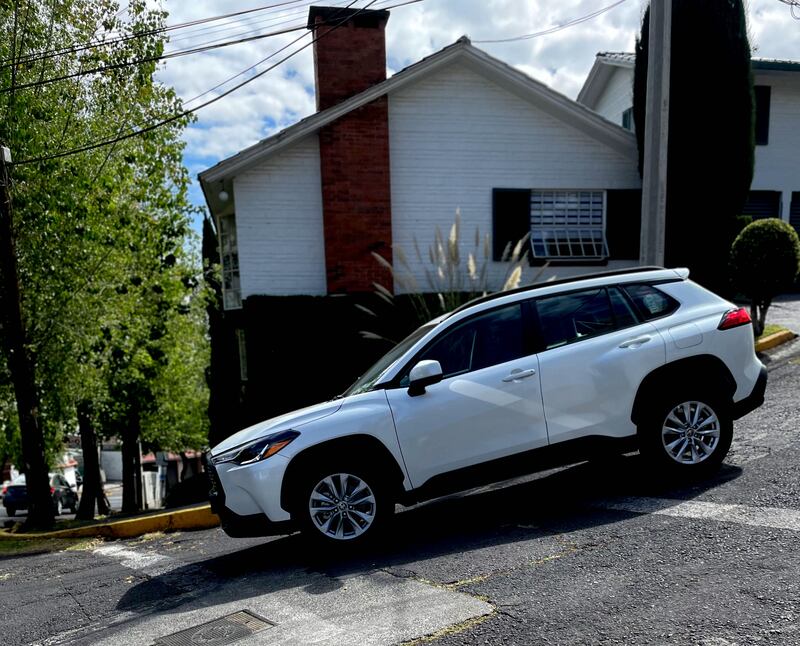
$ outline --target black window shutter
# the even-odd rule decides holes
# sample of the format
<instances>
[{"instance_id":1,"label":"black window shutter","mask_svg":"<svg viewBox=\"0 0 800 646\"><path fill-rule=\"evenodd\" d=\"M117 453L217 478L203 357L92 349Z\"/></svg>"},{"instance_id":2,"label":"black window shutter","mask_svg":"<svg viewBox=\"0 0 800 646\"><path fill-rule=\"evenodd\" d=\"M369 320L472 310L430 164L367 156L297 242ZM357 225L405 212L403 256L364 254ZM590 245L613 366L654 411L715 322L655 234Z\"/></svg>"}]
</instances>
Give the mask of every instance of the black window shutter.
<instances>
[{"instance_id":1,"label":"black window shutter","mask_svg":"<svg viewBox=\"0 0 800 646\"><path fill-rule=\"evenodd\" d=\"M642 192L638 189L624 190L607 190L606 195L606 235L610 260L639 260L639 254L641 223L641 208Z\"/></svg>"},{"instance_id":2,"label":"black window shutter","mask_svg":"<svg viewBox=\"0 0 800 646\"><path fill-rule=\"evenodd\" d=\"M778 191L769 191L755 190L749 192L746 202L742 210L742 214L750 216L754 219L771 218L775 218L780 217L781 200L782 194Z\"/></svg>"},{"instance_id":3,"label":"black window shutter","mask_svg":"<svg viewBox=\"0 0 800 646\"><path fill-rule=\"evenodd\" d=\"M525 236L530 233L530 201L531 193L530 189L496 189L493 192L492 240L493 246L493 260L498 261L503 260L503 254L508 244L515 245Z\"/></svg>"},{"instance_id":4,"label":"black window shutter","mask_svg":"<svg viewBox=\"0 0 800 646\"><path fill-rule=\"evenodd\" d=\"M769 139L769 122L770 118L771 86L754 86L755 100L755 143L758 145L768 145Z\"/></svg>"},{"instance_id":5,"label":"black window shutter","mask_svg":"<svg viewBox=\"0 0 800 646\"><path fill-rule=\"evenodd\" d=\"M789 221L790 223L800 235L800 192L793 192L792 195L790 209L790 216Z\"/></svg>"}]
</instances>

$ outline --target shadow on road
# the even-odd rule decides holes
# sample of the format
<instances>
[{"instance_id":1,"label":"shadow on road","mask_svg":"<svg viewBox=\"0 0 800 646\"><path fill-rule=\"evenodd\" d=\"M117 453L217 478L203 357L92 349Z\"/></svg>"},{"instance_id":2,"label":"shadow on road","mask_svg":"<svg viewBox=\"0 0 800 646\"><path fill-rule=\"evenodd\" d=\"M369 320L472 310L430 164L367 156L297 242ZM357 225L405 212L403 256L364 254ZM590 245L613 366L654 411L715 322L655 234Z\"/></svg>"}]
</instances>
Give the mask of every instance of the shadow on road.
<instances>
[{"instance_id":1,"label":"shadow on road","mask_svg":"<svg viewBox=\"0 0 800 646\"><path fill-rule=\"evenodd\" d=\"M403 564L422 561L446 555L464 554L474 550L618 522L627 515L591 507L596 501L617 496L645 496L676 499L676 503L693 498L722 483L737 478L743 472L740 468L726 465L713 477L707 480L680 484L660 482L647 474L638 456L628 456L597 464L586 463L527 479L438 500L402 511L380 545L347 553L314 552L298 534L274 539L198 563L177 568L132 587L119 602L118 609L140 613L180 610L186 603L200 599L209 606L300 586L308 594L325 594L343 585L337 577L389 568L401 571ZM202 589L202 596L193 592Z\"/></svg>"}]
</instances>

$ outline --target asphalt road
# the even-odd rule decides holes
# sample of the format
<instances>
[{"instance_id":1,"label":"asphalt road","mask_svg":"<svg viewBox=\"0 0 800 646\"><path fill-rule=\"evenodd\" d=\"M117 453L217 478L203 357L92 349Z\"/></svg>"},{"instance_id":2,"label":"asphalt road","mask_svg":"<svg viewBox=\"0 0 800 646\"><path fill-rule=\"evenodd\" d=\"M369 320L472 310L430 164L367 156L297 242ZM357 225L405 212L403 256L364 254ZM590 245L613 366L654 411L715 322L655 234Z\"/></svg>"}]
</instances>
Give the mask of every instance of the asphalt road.
<instances>
[{"instance_id":1,"label":"asphalt road","mask_svg":"<svg viewBox=\"0 0 800 646\"><path fill-rule=\"evenodd\" d=\"M709 481L679 486L653 481L634 456L598 465L581 465L423 505L399 513L392 538L378 550L341 557L309 552L299 537L235 540L213 530L94 545L88 549L0 559L0 630L4 644L152 644L168 634L244 609L276 623L235 644L385 644L402 643L467 644L699 644L710 646L800 643L800 340L772 355L766 405L736 423L734 448L719 474Z\"/></svg>"}]
</instances>

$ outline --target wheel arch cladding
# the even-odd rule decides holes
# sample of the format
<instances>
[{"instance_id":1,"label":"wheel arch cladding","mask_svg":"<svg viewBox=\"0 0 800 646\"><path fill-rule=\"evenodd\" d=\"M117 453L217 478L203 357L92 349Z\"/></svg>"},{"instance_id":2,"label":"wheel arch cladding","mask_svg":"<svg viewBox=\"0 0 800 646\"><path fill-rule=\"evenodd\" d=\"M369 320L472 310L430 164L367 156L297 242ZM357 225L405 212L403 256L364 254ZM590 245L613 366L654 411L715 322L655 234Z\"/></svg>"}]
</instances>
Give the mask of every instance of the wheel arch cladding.
<instances>
[{"instance_id":1,"label":"wheel arch cladding","mask_svg":"<svg viewBox=\"0 0 800 646\"><path fill-rule=\"evenodd\" d=\"M388 483L396 493L400 493L405 476L401 468L389 450L380 440L370 435L354 435L330 440L311 446L292 458L283 479L281 491L281 507L291 513L293 498L296 494L299 480L307 470L322 463L343 458L350 459L357 455L358 461L386 477Z\"/></svg>"},{"instance_id":2,"label":"wheel arch cladding","mask_svg":"<svg viewBox=\"0 0 800 646\"><path fill-rule=\"evenodd\" d=\"M696 387L706 389L711 389L723 397L726 403L733 404L732 399L736 389L736 383L729 369L721 359L712 355L698 355L675 361L660 367L646 376L640 385L632 409L631 419L634 424L638 424L651 405L666 391L674 390L677 383L682 388Z\"/></svg>"}]
</instances>

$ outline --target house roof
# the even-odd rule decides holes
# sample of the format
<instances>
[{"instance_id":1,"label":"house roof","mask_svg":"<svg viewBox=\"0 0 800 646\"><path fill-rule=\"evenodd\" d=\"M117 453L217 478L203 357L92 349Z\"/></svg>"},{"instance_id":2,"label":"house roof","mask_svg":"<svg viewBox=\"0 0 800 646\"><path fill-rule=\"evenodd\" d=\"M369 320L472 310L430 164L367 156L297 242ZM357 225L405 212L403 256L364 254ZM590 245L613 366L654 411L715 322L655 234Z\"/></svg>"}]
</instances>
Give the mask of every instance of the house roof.
<instances>
[{"instance_id":1,"label":"house roof","mask_svg":"<svg viewBox=\"0 0 800 646\"><path fill-rule=\"evenodd\" d=\"M208 199L213 193L209 184L224 182L254 164L263 161L288 146L352 111L391 92L417 81L454 62L462 63L554 116L570 124L624 154L636 157L636 141L631 133L560 93L472 45L468 37L462 37L458 41L406 68L384 81L334 106L306 117L290 127L243 150L199 174L199 178Z\"/></svg>"},{"instance_id":2,"label":"house roof","mask_svg":"<svg viewBox=\"0 0 800 646\"><path fill-rule=\"evenodd\" d=\"M631 52L599 52L596 56L593 66L577 98L578 102L591 108L595 107L601 93L617 67L632 69L635 64L635 54ZM751 62L753 70L760 71L783 71L800 72L800 61L760 58L752 58Z\"/></svg>"}]
</instances>

